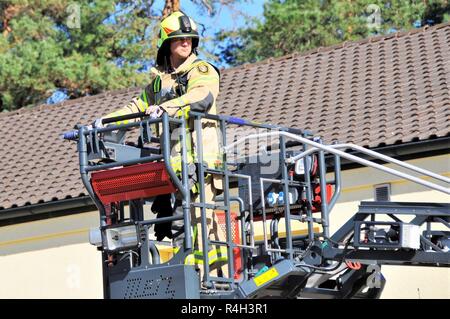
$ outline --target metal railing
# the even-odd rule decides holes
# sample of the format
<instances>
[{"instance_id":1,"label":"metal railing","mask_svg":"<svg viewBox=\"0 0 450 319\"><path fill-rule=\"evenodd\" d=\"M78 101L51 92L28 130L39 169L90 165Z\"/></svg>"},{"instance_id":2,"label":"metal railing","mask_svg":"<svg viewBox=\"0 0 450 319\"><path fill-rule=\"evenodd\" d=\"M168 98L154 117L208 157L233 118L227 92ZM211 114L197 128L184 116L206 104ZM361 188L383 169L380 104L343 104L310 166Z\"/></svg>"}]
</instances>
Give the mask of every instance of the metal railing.
<instances>
[{"instance_id":1,"label":"metal railing","mask_svg":"<svg viewBox=\"0 0 450 319\"><path fill-rule=\"evenodd\" d=\"M191 203L188 169L187 148L187 124L185 118L171 118L165 113L159 119L146 119L138 122L121 125L112 125L99 129L89 130L85 127L79 128L79 149L80 171L84 185L104 217L104 208L94 193L89 180L89 173L96 170L147 162L163 160L167 171L183 198L183 216L160 218L141 222L143 226L183 219L185 236L184 241L185 252L192 252L193 245L191 231L191 206L200 209L200 217L202 230L203 264L204 269L202 281L207 288L213 287L213 282L232 284L238 282L234 278L234 248L240 248L243 257L257 249L254 238L254 217L252 193L252 176L245 174L239 174L229 169L226 154L235 147L249 140L271 137L278 137L282 162L280 179L260 178L264 247L269 254L277 254L284 253L286 258L292 259L304 251L294 248L291 227L292 220L301 220L296 216L291 215L289 196L290 181L288 171L288 166L303 158L304 164L304 186L306 198L306 220L308 227L308 239L310 243L315 240L314 222L321 224L323 229L321 235L329 238L329 214L339 197L341 189L340 159L344 158L362 165L370 167L450 195L450 190L440 185L433 183L345 152L339 149L349 148L373 157L408 169L449 184L450 179L429 171L353 144L344 144L324 145L319 141L305 137L311 136L310 132L280 126L257 123L233 117L192 112L188 115L194 119L194 128L197 140L196 161L202 164L197 166L200 187L199 192L199 203ZM149 140L149 124L162 124L161 145L162 155L153 155L136 159L94 166L88 166L87 142L99 149L97 138L98 134L135 127L141 127L141 135L146 134ZM203 166L202 119L217 121L222 136L223 156L222 168L215 171L223 177L223 196L216 201L224 202L221 208L225 210L225 241L209 240L206 209L217 209L218 205L205 204L205 174L215 172ZM267 217L263 184L267 182L280 184L286 197L284 201L284 213L286 233L286 249L270 247L266 229ZM233 243L230 202L235 199L230 194L230 178L241 178L247 180L249 192L249 233L245 232L245 210L240 209L242 243ZM210 272L208 252L211 245L222 245L227 247L227 262L229 278L211 276ZM309 172L311 163L306 158L313 153L318 153L319 176L321 203L321 218L313 218L312 203L314 190ZM171 123L181 128L179 136L181 144L181 180L172 167L170 160L170 137ZM277 132L251 134L227 145L227 124L274 130ZM327 203L327 189L325 153L334 154L334 183L335 189L330 201ZM303 145L303 152L295 156L287 157L286 149L289 145ZM277 232L278 220L270 226L272 234ZM244 265L244 280L248 278L247 270ZM245 242L248 234L250 235L250 243ZM134 119L144 114L134 114ZM119 121L117 117L109 122ZM296 141L297 144L292 144L290 140ZM100 220L104 227L104 218Z\"/></svg>"},{"instance_id":2,"label":"metal railing","mask_svg":"<svg viewBox=\"0 0 450 319\"><path fill-rule=\"evenodd\" d=\"M185 231L184 245L186 250L192 249L192 241L191 232L189 184L187 163L187 152L185 147L181 148L182 163L181 168L181 181L171 165L170 158L170 147L164 147L164 145L170 146L170 129L169 125L173 124L181 127L180 136L182 145L186 145L186 122L184 118L170 118L167 113L164 113L161 118L153 119L149 118L139 121L131 123L118 125L108 125L107 127L90 129L86 126L82 126L78 129L78 133L72 133L71 139L78 138L78 148L81 178L84 185L100 212L100 222L101 226L106 226L105 208L95 194L90 182L89 173L93 171L108 169L124 166L163 160L167 171L178 190L183 196L183 207L184 233ZM123 130L136 127L140 127L141 135L150 133L148 129L151 124L161 124L163 128L161 148L163 155L156 155L144 156L138 159L127 160L93 166L89 165L88 154L88 143L92 146L96 145L98 151L99 149L99 134L106 133L118 130ZM139 113L102 120L104 124L130 119L133 119L145 116L145 113ZM149 220L142 223L143 226L179 220L178 216L169 217ZM150 140L150 135L146 137Z\"/></svg>"},{"instance_id":3,"label":"metal railing","mask_svg":"<svg viewBox=\"0 0 450 319\"><path fill-rule=\"evenodd\" d=\"M285 137L303 144L303 152L295 156L284 159L285 164L293 164L297 161L303 159L305 172L309 172L308 156L314 153L318 153L321 196L321 218L319 222L323 228L323 234L325 238L329 238L329 214L338 199L341 189L340 160L341 157L360 164L364 166L371 167L389 174L400 177L429 188L446 194L450 194L450 189L437 184L429 182L411 175L396 170L339 150L342 148L349 148L371 156L376 159L380 159L386 162L398 165L416 172L450 184L450 179L429 171L353 144L344 144L324 145L319 142L282 130L274 132L251 134L237 140L237 141L223 147L224 154L235 148L237 145L245 143L250 140L271 137L279 137L280 141L280 150L285 154L283 147ZM292 238L290 232L290 220L289 207L285 207L286 235L286 249L274 248L270 248L266 231L266 209L264 199L262 202L264 246L267 251L273 253L288 253L290 259L295 252L292 248ZM335 191L329 203L327 203L326 174L326 168L324 156L325 152L333 154L335 167ZM284 184L284 191L286 195L288 182L284 175L282 180L260 178L261 195L263 199L264 193L263 183L266 182ZM309 241L313 240L313 219L310 207L307 207L307 214L309 223L308 227ZM309 175L305 173L306 193L308 199L311 199L311 191L308 186L311 183ZM312 147L307 150L307 146Z\"/></svg>"},{"instance_id":4,"label":"metal railing","mask_svg":"<svg viewBox=\"0 0 450 319\"><path fill-rule=\"evenodd\" d=\"M255 139L263 137L275 136L282 135L289 138L314 147L314 149L310 149L292 158L286 159L286 162L291 163L316 151L322 150L360 164L366 166L374 168L389 174L394 175L409 180L413 182L440 192L450 195L450 189L421 179L411 175L384 166L342 151L336 148L345 147L353 148L362 152L385 161L403 166L404 167L426 175L450 183L449 179L429 171L410 164L401 162L388 156L351 144L340 144L327 146L293 134L288 132L283 132L278 132L255 134L244 137L229 145L224 147L225 152L249 139Z\"/></svg>"}]
</instances>

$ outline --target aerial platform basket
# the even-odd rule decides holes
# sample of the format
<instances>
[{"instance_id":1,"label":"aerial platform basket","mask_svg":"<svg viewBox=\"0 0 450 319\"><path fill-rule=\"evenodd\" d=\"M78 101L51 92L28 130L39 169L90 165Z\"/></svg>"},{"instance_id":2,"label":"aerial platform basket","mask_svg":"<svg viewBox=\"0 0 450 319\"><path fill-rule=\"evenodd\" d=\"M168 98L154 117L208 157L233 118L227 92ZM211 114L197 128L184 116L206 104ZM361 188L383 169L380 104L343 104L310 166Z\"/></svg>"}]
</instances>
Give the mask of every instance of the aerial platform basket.
<instances>
[{"instance_id":1,"label":"aerial platform basket","mask_svg":"<svg viewBox=\"0 0 450 319\"><path fill-rule=\"evenodd\" d=\"M135 118L145 118L135 122L98 128L79 126L77 130L64 134L65 139L78 141L81 180L100 213L100 227L90 231L90 242L102 252L103 286L105 298L211 299L292 298L379 298L385 284L381 265L449 266L450 231L441 230L449 227L450 207L445 203L361 202L358 212L332 234L330 215L342 192L341 171L341 158L415 183L449 195L449 178L353 144L324 144L321 138L302 130L253 122L232 117L190 112L189 117L195 124L196 141L202 141L202 120L216 121L222 137L223 165L213 169L203 165L203 143L196 143L197 166L194 174L188 164L187 125L185 117L171 117L165 112L161 118L151 119L140 113L102 120L104 124ZM162 242L151 238L150 233L158 224L168 226L178 220L184 233L183 243L175 251L171 242L168 246L172 256L162 262L158 246ZM168 206L164 208L167 217L143 213L155 196L176 192L181 202L182 214L174 214ZM232 155L251 141L257 139L262 153L276 160L277 170L263 171L264 163L258 154L247 154L243 161L235 161ZM249 135L227 144L227 125L247 126L263 131ZM206 174L222 176L222 191L211 201L207 200ZM139 128L139 140L133 145L127 143L125 134L132 128ZM175 172L169 163L172 155L182 157L180 172ZM180 145L179 155L170 153L172 133ZM432 182L405 172L405 168L437 181ZM198 185L198 197L191 196L192 178ZM398 170L379 164L376 160L404 167ZM231 201L239 203L239 211L233 213ZM160 129L154 135L150 128L156 123ZM277 138L270 146L265 144L266 138ZM199 234L193 236L194 224ZM192 210L197 210L193 221ZM410 214L416 217L405 220ZM208 216L213 210L213 220Z\"/></svg>"},{"instance_id":2,"label":"aerial platform basket","mask_svg":"<svg viewBox=\"0 0 450 319\"><path fill-rule=\"evenodd\" d=\"M104 205L114 202L119 202L138 199L148 198L163 194L174 193L176 189L171 180L163 162L152 162L150 163L138 164L115 169L93 172L91 176L91 183L95 193Z\"/></svg>"}]
</instances>

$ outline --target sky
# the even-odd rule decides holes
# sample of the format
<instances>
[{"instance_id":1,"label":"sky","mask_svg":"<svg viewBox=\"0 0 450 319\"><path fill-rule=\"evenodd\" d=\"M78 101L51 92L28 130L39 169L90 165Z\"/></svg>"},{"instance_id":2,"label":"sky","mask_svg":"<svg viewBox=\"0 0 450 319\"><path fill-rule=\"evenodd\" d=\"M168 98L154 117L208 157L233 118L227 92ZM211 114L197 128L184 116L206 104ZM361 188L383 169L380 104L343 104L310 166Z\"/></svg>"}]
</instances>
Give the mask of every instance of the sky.
<instances>
[{"instance_id":1,"label":"sky","mask_svg":"<svg viewBox=\"0 0 450 319\"><path fill-rule=\"evenodd\" d=\"M239 13L241 12L252 17L262 16L264 0L242 0L242 3L234 5L235 10L231 10L227 7L221 7L215 17L210 17L206 14L199 12L198 7L189 0L185 0L181 2L181 7L184 12L189 15L195 20L209 28L206 31L207 35L212 36L216 30L217 31L221 29L232 30L245 26L245 21L244 16Z\"/></svg>"}]
</instances>

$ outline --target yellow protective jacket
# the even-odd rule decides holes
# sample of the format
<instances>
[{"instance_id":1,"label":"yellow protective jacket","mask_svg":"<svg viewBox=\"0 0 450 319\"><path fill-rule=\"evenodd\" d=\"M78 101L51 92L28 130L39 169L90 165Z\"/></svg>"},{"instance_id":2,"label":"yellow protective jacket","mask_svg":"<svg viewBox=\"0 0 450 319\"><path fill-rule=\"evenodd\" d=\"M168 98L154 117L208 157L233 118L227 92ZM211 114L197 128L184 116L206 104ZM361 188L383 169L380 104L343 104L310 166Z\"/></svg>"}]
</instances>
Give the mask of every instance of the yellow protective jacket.
<instances>
[{"instance_id":1,"label":"yellow protective jacket","mask_svg":"<svg viewBox=\"0 0 450 319\"><path fill-rule=\"evenodd\" d=\"M197 58L196 54L191 54L173 73L167 73L161 68L152 68L153 81L143 90L140 96L133 98L129 104L118 110L105 116L107 118L145 111L151 105L159 105L172 117L186 115L189 110L217 114L216 101L219 91L219 74L213 66L208 63ZM204 163L213 168L222 162L222 157L220 151L221 139L217 122L203 119L202 124L202 134L203 156ZM180 147L177 136L171 136L171 163L175 170L179 170L181 164ZM190 134L191 152L188 160L198 162L195 155L197 143L193 120L188 122ZM186 86L180 88L176 78L181 79L187 79ZM218 178L214 178L214 187L222 188ZM118 121L116 124L126 123L134 120Z\"/></svg>"}]
</instances>

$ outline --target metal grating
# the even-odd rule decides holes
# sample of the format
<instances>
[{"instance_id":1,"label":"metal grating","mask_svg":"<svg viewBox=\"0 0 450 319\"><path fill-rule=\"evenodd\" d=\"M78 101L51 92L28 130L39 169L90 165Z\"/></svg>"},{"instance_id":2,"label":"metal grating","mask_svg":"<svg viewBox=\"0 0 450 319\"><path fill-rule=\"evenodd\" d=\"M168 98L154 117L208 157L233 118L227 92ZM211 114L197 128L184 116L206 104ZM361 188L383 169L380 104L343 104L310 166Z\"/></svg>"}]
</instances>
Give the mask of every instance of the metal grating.
<instances>
[{"instance_id":1,"label":"metal grating","mask_svg":"<svg viewBox=\"0 0 450 319\"><path fill-rule=\"evenodd\" d=\"M236 244L241 244L239 229L239 224L238 215L232 211L230 214L231 228L231 233L232 241ZM233 248L234 264L234 270L235 268L234 278L237 279L240 277L240 273L243 271L242 266L241 252L240 248ZM215 213L219 227L222 233L224 238L226 238L226 219L225 212L221 211L216 211Z\"/></svg>"},{"instance_id":2,"label":"metal grating","mask_svg":"<svg viewBox=\"0 0 450 319\"><path fill-rule=\"evenodd\" d=\"M165 167L165 164L161 162L152 162L124 167L116 169L108 170L92 173L91 182L95 193L104 204L128 200L148 198L163 194L173 193L176 190Z\"/></svg>"}]
</instances>

